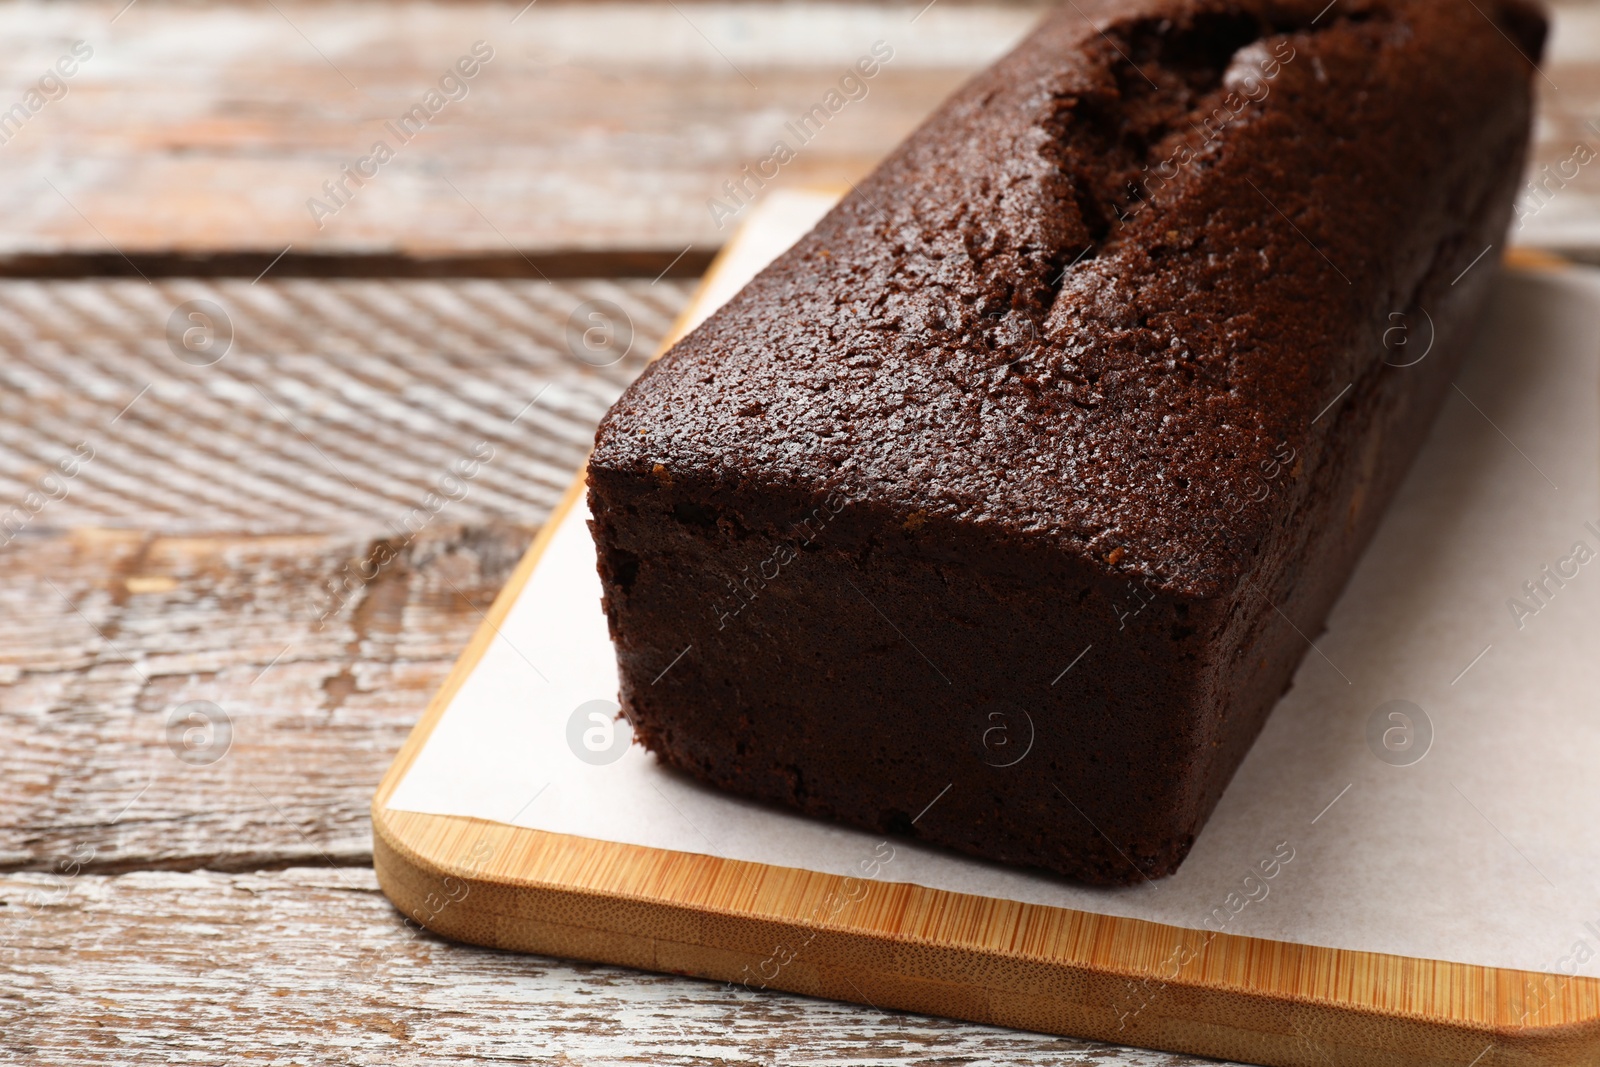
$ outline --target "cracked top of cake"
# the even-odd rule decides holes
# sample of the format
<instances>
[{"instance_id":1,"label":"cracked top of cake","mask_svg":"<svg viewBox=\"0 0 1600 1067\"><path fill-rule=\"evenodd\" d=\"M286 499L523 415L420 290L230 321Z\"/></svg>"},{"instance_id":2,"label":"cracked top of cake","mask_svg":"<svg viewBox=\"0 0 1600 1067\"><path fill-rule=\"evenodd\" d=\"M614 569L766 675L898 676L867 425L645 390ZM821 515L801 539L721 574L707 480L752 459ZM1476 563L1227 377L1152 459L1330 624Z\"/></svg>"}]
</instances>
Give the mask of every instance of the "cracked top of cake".
<instances>
[{"instance_id":1,"label":"cracked top of cake","mask_svg":"<svg viewBox=\"0 0 1600 1067\"><path fill-rule=\"evenodd\" d=\"M1478 251L1458 241L1494 196L1495 160L1519 149L1529 117L1524 85L1542 44L1543 17L1519 0L1191 0L1079 1L1061 8L1006 58L962 88L803 239L645 373L602 422L591 468L729 490L846 494L898 513L986 526L1001 538L1041 539L1160 581L1214 591L1236 581L1270 532L1315 487L1308 478L1368 377L1386 372L1382 335L1434 277L1451 275Z\"/></svg>"}]
</instances>

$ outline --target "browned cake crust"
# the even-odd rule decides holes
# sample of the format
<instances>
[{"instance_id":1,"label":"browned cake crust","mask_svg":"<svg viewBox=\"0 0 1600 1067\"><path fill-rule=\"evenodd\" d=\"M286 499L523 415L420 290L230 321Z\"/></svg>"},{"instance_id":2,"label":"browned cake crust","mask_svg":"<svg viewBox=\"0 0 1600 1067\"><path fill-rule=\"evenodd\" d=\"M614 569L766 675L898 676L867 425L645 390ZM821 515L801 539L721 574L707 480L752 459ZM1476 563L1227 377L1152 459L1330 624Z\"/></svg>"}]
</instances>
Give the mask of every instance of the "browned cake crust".
<instances>
[{"instance_id":1,"label":"browned cake crust","mask_svg":"<svg viewBox=\"0 0 1600 1067\"><path fill-rule=\"evenodd\" d=\"M835 820L1110 884L1169 874L1182 860L1325 617L1428 428L1491 280L1498 247L1519 180L1544 17L1517 0L1076 0L958 93L801 241L643 375L603 420L590 466L590 503L626 714L659 759L719 787Z\"/></svg>"}]
</instances>

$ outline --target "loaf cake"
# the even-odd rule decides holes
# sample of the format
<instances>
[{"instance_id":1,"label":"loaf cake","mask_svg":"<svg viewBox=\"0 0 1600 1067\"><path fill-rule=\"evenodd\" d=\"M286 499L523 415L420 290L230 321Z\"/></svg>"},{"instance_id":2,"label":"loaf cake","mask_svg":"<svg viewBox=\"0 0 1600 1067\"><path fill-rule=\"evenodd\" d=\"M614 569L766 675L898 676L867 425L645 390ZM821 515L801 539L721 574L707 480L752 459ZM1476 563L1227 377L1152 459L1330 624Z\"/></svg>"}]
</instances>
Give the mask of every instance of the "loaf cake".
<instances>
[{"instance_id":1,"label":"loaf cake","mask_svg":"<svg viewBox=\"0 0 1600 1067\"><path fill-rule=\"evenodd\" d=\"M804 238L643 374L603 419L589 467L589 505L625 711L639 740L665 764L729 792L855 826L1109 885L1158 878L1177 869L1325 619L1447 391L1492 278L1521 173L1545 18L1520 0L1075 0L947 101Z\"/></svg>"}]
</instances>

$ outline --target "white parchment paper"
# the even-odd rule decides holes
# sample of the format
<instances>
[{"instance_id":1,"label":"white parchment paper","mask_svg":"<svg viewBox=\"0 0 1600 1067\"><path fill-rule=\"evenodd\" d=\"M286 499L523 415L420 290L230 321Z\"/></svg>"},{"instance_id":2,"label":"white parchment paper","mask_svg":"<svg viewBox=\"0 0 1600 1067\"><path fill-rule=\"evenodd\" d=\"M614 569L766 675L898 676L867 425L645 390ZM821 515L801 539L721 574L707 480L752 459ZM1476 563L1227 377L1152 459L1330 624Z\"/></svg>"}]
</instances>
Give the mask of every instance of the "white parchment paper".
<instances>
[{"instance_id":1,"label":"white parchment paper","mask_svg":"<svg viewBox=\"0 0 1600 1067\"><path fill-rule=\"evenodd\" d=\"M454 700L390 802L394 809L476 817L609 840L847 874L871 873L886 880L1311 944L1600 977L1600 457L1600 271L1502 272L1485 330L1398 499L1321 634L1181 870L1170 879L1119 890L1092 889L1054 878L822 823L723 796L664 770L637 745L609 764L585 762L607 752L603 728L573 713L586 702L615 698L617 682L583 508L568 516L490 650ZM810 225L827 200L790 197L755 215L732 259L739 269L714 288L721 299ZM1406 766L1382 761L1368 738L1370 719L1393 699L1422 709L1411 736L1433 733L1426 756ZM1427 344L1426 325L1413 324L1412 346ZM1494 270L1492 254L1472 269Z\"/></svg>"}]
</instances>

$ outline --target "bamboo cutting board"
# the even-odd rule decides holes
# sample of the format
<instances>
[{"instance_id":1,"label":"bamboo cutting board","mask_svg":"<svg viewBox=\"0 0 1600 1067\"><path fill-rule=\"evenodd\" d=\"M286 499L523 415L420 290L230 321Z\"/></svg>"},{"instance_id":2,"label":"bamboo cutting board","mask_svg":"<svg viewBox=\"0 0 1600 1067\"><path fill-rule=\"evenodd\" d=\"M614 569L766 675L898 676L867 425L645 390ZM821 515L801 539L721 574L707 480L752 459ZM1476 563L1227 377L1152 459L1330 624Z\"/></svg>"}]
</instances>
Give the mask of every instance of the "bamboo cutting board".
<instances>
[{"instance_id":1,"label":"bamboo cutting board","mask_svg":"<svg viewBox=\"0 0 1600 1067\"><path fill-rule=\"evenodd\" d=\"M426 749L441 719L480 666L570 515L581 507L581 475L484 619L483 624L382 781L373 802L375 868L385 893L411 920L441 935L497 948L597 961L726 981L751 991L768 988L1022 1028L1271 1065L1430 1065L1466 1067L1592 1063L1600 1056L1600 983L1598 979L1292 943L891 881L868 859L855 876L536 829L488 819L397 810L389 800ZM719 304L814 217L820 201L791 198L774 204L716 263L678 332Z\"/></svg>"}]
</instances>

